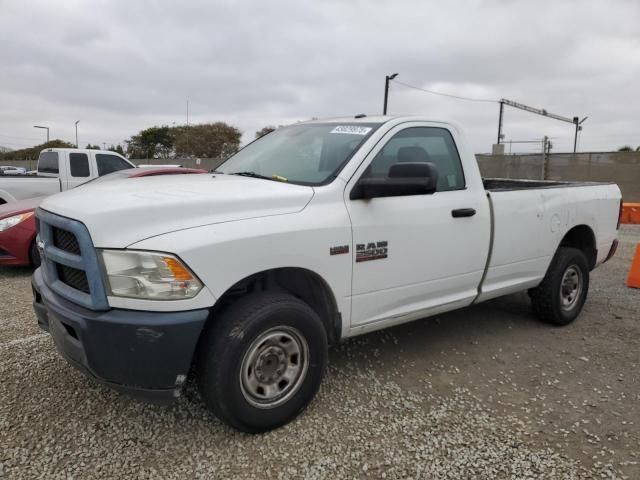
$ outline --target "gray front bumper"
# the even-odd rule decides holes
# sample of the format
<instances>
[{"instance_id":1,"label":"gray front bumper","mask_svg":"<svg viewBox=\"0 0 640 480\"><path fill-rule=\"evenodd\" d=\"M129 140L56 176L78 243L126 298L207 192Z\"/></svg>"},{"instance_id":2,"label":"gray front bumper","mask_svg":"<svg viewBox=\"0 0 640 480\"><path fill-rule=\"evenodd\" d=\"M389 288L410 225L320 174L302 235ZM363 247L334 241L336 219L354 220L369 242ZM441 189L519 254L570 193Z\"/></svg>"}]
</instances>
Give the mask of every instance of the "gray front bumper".
<instances>
[{"instance_id":1,"label":"gray front bumper","mask_svg":"<svg viewBox=\"0 0 640 480\"><path fill-rule=\"evenodd\" d=\"M92 311L68 301L47 287L43 280L41 272L38 268L31 279L34 296L33 304L40 326L51 333L57 348L66 360L88 375L119 390L147 399L166 400L178 396L191 366L192 359L200 334L209 314L208 309L178 312L154 312L113 309L105 311Z\"/></svg>"}]
</instances>

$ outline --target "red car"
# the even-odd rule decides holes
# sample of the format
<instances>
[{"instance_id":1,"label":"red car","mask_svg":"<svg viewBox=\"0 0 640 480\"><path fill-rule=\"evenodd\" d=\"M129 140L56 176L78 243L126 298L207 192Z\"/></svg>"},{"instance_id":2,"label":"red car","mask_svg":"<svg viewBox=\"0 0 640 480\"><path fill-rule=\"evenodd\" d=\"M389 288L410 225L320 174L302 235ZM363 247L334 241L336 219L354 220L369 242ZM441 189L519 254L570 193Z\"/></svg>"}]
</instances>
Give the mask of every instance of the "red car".
<instances>
[{"instance_id":1,"label":"red car","mask_svg":"<svg viewBox=\"0 0 640 480\"><path fill-rule=\"evenodd\" d=\"M0 265L30 265L37 268L40 264L40 256L36 244L36 233L35 210L45 197L37 197L0 205ZM159 168L129 169L121 170L95 179L86 184L128 178L137 178L151 176L175 174L196 174L209 173L205 170L176 167L157 167Z\"/></svg>"},{"instance_id":2,"label":"red car","mask_svg":"<svg viewBox=\"0 0 640 480\"><path fill-rule=\"evenodd\" d=\"M35 244L36 230L35 209L45 197L38 197L0 205L0 265L32 265L36 268L40 263L40 257Z\"/></svg>"}]
</instances>

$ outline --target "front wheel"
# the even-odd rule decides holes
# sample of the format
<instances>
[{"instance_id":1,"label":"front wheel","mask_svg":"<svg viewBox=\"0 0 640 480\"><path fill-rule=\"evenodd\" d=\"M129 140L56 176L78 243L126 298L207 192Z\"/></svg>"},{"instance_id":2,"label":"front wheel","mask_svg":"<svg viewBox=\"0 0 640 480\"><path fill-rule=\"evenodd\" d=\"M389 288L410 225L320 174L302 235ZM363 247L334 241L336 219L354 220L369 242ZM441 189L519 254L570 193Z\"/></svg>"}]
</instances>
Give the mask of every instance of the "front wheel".
<instances>
[{"instance_id":1,"label":"front wheel","mask_svg":"<svg viewBox=\"0 0 640 480\"><path fill-rule=\"evenodd\" d=\"M305 409L317 392L326 368L328 351L326 331L320 318L306 303L286 293L265 292L241 298L222 311L205 333L200 344L196 366L198 387L205 404L219 418L233 427L246 432L255 433L274 429L291 421Z\"/></svg>"},{"instance_id":2,"label":"front wheel","mask_svg":"<svg viewBox=\"0 0 640 480\"><path fill-rule=\"evenodd\" d=\"M557 252L543 280L539 286L529 291L534 313L541 320L556 325L566 325L574 321L580 313L586 300L589 286L589 271L587 259L582 251L574 248L560 247Z\"/></svg>"},{"instance_id":3,"label":"front wheel","mask_svg":"<svg viewBox=\"0 0 640 480\"><path fill-rule=\"evenodd\" d=\"M31 244L30 246L29 253L29 258L31 265L34 269L37 269L41 264L41 257L38 249L36 244L36 240L34 239Z\"/></svg>"}]
</instances>

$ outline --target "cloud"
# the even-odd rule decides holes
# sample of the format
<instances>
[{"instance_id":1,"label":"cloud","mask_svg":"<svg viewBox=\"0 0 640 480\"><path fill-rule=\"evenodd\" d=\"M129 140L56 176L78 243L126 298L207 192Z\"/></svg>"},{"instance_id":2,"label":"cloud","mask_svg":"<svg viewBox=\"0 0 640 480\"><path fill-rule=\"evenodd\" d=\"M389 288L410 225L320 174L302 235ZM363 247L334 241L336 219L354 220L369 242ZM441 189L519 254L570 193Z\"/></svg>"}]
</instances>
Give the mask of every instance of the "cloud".
<instances>
[{"instance_id":1,"label":"cloud","mask_svg":"<svg viewBox=\"0 0 640 480\"><path fill-rule=\"evenodd\" d=\"M442 2L420 0L380 1L279 1L273 2L151 1L45 2L6 0L0 2L0 144L15 148L40 142L42 132L33 130L34 123L50 125L53 137L73 140L73 123L80 118L80 143L119 143L147 125L184 123L188 98L194 122L225 120L244 130L246 140L265 124L283 124L306 118L381 112L384 75L399 71L398 80L424 88L491 99L509 98L570 117L589 115L581 140L582 149L611 149L627 143L640 145L640 101L636 90L640 71L640 5L632 0L615 2L585 1L551 2L500 1ZM426 94L394 84L390 95L390 113L421 113L435 119L454 119L465 128L476 152L489 151L497 132L497 105L466 102ZM572 148L573 126L507 108L504 129L506 138L521 140L552 136L559 151Z\"/></svg>"}]
</instances>

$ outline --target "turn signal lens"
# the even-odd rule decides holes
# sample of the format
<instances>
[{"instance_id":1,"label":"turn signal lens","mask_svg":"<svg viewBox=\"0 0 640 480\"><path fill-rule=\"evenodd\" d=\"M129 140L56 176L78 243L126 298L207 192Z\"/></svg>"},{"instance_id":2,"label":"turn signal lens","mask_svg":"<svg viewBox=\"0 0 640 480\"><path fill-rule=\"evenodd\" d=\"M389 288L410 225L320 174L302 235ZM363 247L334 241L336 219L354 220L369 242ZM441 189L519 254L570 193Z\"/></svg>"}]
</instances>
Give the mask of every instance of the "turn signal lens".
<instances>
[{"instance_id":1,"label":"turn signal lens","mask_svg":"<svg viewBox=\"0 0 640 480\"><path fill-rule=\"evenodd\" d=\"M193 276L191 274L179 261L172 257L163 257L163 261L172 273L175 280L182 281L188 281L193 280Z\"/></svg>"}]
</instances>

